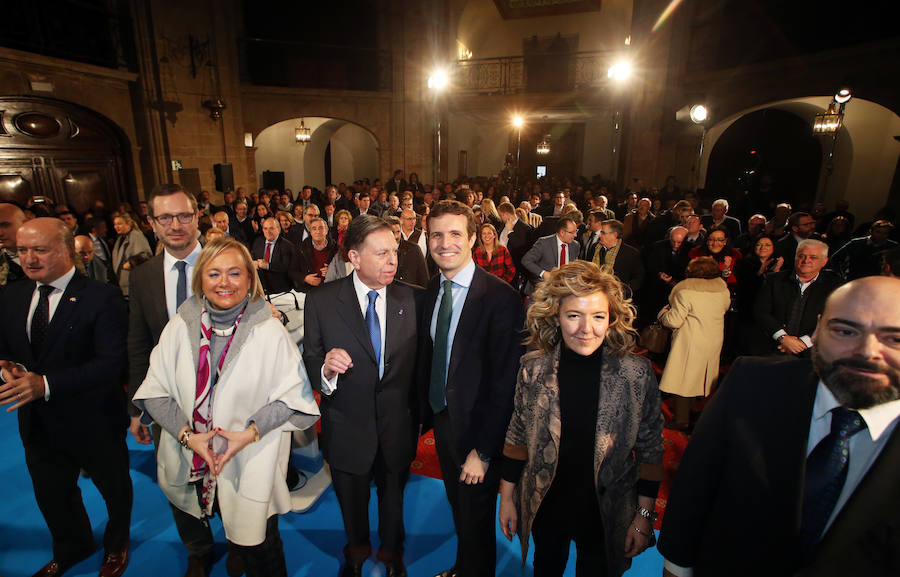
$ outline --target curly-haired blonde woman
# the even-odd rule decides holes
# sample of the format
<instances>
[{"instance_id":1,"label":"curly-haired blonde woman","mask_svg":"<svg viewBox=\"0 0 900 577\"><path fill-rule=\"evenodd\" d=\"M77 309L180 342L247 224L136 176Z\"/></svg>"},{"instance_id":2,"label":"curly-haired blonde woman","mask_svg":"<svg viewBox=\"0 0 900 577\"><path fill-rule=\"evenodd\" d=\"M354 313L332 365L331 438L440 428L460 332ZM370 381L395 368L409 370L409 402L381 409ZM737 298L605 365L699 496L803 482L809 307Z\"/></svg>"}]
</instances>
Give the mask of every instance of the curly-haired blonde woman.
<instances>
[{"instance_id":1,"label":"curly-haired blonde woman","mask_svg":"<svg viewBox=\"0 0 900 577\"><path fill-rule=\"evenodd\" d=\"M534 538L534 576L563 575L572 539L577 547L576 575L618 577L630 566L632 558L653 544L654 503L663 471L662 418L657 383L649 361L632 353L636 333L632 326L636 312L618 280L593 263L577 260L548 273L535 291L527 314L528 344L538 348L522 357L515 396L515 408L506 436L499 519L507 539L518 533L524 564L530 536Z\"/></svg>"}]
</instances>

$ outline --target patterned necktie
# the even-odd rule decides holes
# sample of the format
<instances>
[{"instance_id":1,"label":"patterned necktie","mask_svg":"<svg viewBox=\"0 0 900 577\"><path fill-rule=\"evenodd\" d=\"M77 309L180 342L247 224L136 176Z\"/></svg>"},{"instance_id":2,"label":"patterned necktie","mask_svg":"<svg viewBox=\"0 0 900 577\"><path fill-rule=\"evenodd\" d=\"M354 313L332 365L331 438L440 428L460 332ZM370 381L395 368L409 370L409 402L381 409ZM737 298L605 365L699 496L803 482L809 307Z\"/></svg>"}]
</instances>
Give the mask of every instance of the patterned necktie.
<instances>
[{"instance_id":1,"label":"patterned necktie","mask_svg":"<svg viewBox=\"0 0 900 577\"><path fill-rule=\"evenodd\" d=\"M560 251L559 264L560 267L566 264L566 245L561 243L560 247Z\"/></svg>"},{"instance_id":2,"label":"patterned necktie","mask_svg":"<svg viewBox=\"0 0 900 577\"><path fill-rule=\"evenodd\" d=\"M176 311L187 298L187 286L186 271L187 261L177 261L175 265L178 271L178 275L176 287Z\"/></svg>"},{"instance_id":3,"label":"patterned necktie","mask_svg":"<svg viewBox=\"0 0 900 577\"><path fill-rule=\"evenodd\" d=\"M443 295L439 307L435 331L429 392L429 402L433 411L437 413L443 410L446 404L446 388L449 329L452 316L453 297L452 292L452 280L443 280Z\"/></svg>"},{"instance_id":4,"label":"patterned necktie","mask_svg":"<svg viewBox=\"0 0 900 577\"><path fill-rule=\"evenodd\" d=\"M867 426L858 412L838 406L832 410L831 432L819 442L807 458L801 530L802 547L806 556L810 555L819 541L832 514L847 477L847 469L850 458L850 441L852 436Z\"/></svg>"},{"instance_id":5,"label":"patterned necktie","mask_svg":"<svg viewBox=\"0 0 900 577\"><path fill-rule=\"evenodd\" d=\"M365 320L367 326L370 339L374 350L376 363L380 368L381 350L381 344L380 325L377 313L375 307L375 302L379 295L376 290L370 290L367 295L368 297L368 306L366 311Z\"/></svg>"},{"instance_id":6,"label":"patterned necktie","mask_svg":"<svg viewBox=\"0 0 900 577\"><path fill-rule=\"evenodd\" d=\"M55 288L49 285L43 285L38 288L40 294L37 306L32 316L31 329L31 346L34 357L37 359L41 350L48 331L49 321L49 297Z\"/></svg>"}]
</instances>

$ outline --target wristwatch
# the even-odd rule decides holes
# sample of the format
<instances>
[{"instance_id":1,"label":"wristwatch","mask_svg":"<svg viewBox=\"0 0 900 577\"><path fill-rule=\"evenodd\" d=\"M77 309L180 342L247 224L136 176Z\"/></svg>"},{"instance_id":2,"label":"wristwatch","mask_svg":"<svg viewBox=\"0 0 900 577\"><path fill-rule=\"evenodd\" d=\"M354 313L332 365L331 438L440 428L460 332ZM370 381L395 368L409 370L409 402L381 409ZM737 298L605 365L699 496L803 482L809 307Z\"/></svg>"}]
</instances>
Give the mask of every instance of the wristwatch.
<instances>
[{"instance_id":1,"label":"wristwatch","mask_svg":"<svg viewBox=\"0 0 900 577\"><path fill-rule=\"evenodd\" d=\"M658 518L658 514L654 511L651 511L643 507L639 506L637 509L637 513L641 516L650 521L651 524L655 524Z\"/></svg>"}]
</instances>

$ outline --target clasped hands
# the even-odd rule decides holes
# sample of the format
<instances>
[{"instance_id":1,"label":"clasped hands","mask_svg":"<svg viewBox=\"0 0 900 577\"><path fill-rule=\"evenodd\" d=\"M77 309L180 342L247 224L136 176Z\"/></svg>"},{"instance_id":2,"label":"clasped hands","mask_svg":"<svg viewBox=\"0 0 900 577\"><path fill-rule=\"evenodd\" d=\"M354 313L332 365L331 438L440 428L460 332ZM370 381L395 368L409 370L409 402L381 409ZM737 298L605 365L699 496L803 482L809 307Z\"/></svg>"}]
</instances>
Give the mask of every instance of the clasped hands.
<instances>
[{"instance_id":1,"label":"clasped hands","mask_svg":"<svg viewBox=\"0 0 900 577\"><path fill-rule=\"evenodd\" d=\"M206 433L191 433L187 443L188 448L201 457L208 465L213 475L217 475L221 473L227 463L240 451L255 440L257 434L252 426L242 431L227 431L220 428L216 428ZM221 437L227 441L225 450L219 454L213 449L215 437ZM185 431L191 432L186 425L179 433L179 440Z\"/></svg>"},{"instance_id":2,"label":"clasped hands","mask_svg":"<svg viewBox=\"0 0 900 577\"><path fill-rule=\"evenodd\" d=\"M13 404L5 410L10 413L30 402L44 397L45 391L44 379L42 375L27 371L23 366L11 361L0 361L0 374L5 382L0 385L0 405Z\"/></svg>"}]
</instances>

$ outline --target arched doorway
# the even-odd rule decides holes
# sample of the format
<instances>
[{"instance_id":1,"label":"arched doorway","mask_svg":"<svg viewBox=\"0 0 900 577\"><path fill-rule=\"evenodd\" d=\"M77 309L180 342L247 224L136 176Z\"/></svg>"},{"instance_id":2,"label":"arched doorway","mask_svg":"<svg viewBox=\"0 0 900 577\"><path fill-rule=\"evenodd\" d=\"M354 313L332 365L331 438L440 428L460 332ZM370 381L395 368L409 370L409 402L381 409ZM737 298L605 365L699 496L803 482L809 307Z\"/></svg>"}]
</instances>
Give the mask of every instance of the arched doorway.
<instances>
[{"instance_id":1,"label":"arched doorway","mask_svg":"<svg viewBox=\"0 0 900 577\"><path fill-rule=\"evenodd\" d=\"M67 204L72 210L83 214L101 200L108 208L116 208L123 200L136 204L137 198L128 140L116 125L101 115L78 105L58 100L26 96L22 97L0 97L0 200L15 201L25 206L34 197L44 197L56 204Z\"/></svg>"},{"instance_id":2,"label":"arched doorway","mask_svg":"<svg viewBox=\"0 0 900 577\"><path fill-rule=\"evenodd\" d=\"M255 163L260 183L265 187L263 173L283 173L285 187L296 191L306 184L321 189L328 184L344 182L349 183L361 178L375 179L379 174L379 154L378 143L373 133L358 125L341 119L318 117L303 117L304 125L311 130L311 140L306 144L296 143L295 130L300 124L301 118L288 119L272 125L261 131L255 141Z\"/></svg>"},{"instance_id":3,"label":"arched doorway","mask_svg":"<svg viewBox=\"0 0 900 577\"><path fill-rule=\"evenodd\" d=\"M736 204L734 211L744 215L760 212L769 214L776 203L787 201L795 207L810 207L815 199L822 161L822 145L812 133L810 124L804 119L790 112L772 108L767 108L744 115L728 127L717 140L710 154L706 178L706 189L718 196L725 195Z\"/></svg>"}]
</instances>

